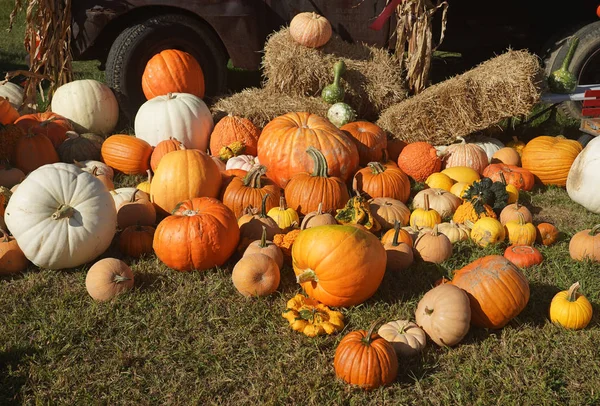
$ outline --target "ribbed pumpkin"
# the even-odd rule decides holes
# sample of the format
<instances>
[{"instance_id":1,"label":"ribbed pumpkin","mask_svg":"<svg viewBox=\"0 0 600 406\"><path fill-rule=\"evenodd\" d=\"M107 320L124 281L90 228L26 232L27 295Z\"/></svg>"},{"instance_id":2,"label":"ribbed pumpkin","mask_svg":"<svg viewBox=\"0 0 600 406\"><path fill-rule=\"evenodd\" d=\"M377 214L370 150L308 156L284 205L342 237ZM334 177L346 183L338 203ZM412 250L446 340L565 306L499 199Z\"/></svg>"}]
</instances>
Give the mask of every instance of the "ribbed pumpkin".
<instances>
[{"instance_id":1,"label":"ribbed pumpkin","mask_svg":"<svg viewBox=\"0 0 600 406\"><path fill-rule=\"evenodd\" d=\"M47 136L55 147L58 148L67 138L67 131L72 131L73 127L70 120L58 114L51 112L43 112L24 115L14 122L14 123L26 132L30 132L34 134L41 134Z\"/></svg>"},{"instance_id":2,"label":"ribbed pumpkin","mask_svg":"<svg viewBox=\"0 0 600 406\"><path fill-rule=\"evenodd\" d=\"M442 161L433 145L426 142L413 142L415 143L410 143L403 149L398 158L398 166L409 176L418 182L422 182L426 180L428 176L435 172L440 172L442 165Z\"/></svg>"},{"instance_id":3,"label":"ribbed pumpkin","mask_svg":"<svg viewBox=\"0 0 600 406\"><path fill-rule=\"evenodd\" d=\"M156 212L155 207L148 199L148 195L136 188L129 199L120 204L116 204L117 214L117 226L122 229L135 225L150 226L156 224Z\"/></svg>"},{"instance_id":4,"label":"ribbed pumpkin","mask_svg":"<svg viewBox=\"0 0 600 406\"><path fill-rule=\"evenodd\" d=\"M190 54L186 52L174 49L167 49L153 56L147 63L142 76L142 89L146 99L150 100L155 97L175 92L192 94L203 99L205 91L204 75L201 67L197 60Z\"/></svg>"},{"instance_id":5,"label":"ribbed pumpkin","mask_svg":"<svg viewBox=\"0 0 600 406\"><path fill-rule=\"evenodd\" d=\"M508 205L504 207L500 213L499 219L502 225L506 225L510 221L519 220L519 216L522 215L525 222L531 223L533 221L533 217L531 213L527 207L518 203L514 203Z\"/></svg>"},{"instance_id":6,"label":"ribbed pumpkin","mask_svg":"<svg viewBox=\"0 0 600 406\"><path fill-rule=\"evenodd\" d=\"M17 142L15 147L13 159L15 166L27 174L44 165L59 162L59 157L51 141L44 135L29 133L25 136L20 138Z\"/></svg>"},{"instance_id":7,"label":"ribbed pumpkin","mask_svg":"<svg viewBox=\"0 0 600 406\"><path fill-rule=\"evenodd\" d=\"M164 156L152 179L151 190L151 199L161 213L170 213L182 201L198 197L218 197L222 178L218 168L210 156L200 150L178 150Z\"/></svg>"},{"instance_id":8,"label":"ribbed pumpkin","mask_svg":"<svg viewBox=\"0 0 600 406\"><path fill-rule=\"evenodd\" d=\"M182 142L171 136L169 139L161 141L154 148L151 155L150 161L150 165L153 172L155 172L163 156L171 152L186 149Z\"/></svg>"},{"instance_id":9,"label":"ribbed pumpkin","mask_svg":"<svg viewBox=\"0 0 600 406\"><path fill-rule=\"evenodd\" d=\"M521 212L517 213L518 219L509 221L505 224L506 235L510 244L517 245L523 245L532 246L536 239L537 229L531 222L527 222L523 214Z\"/></svg>"},{"instance_id":10,"label":"ribbed pumpkin","mask_svg":"<svg viewBox=\"0 0 600 406\"><path fill-rule=\"evenodd\" d=\"M403 242L412 247L414 245L414 241L416 238L416 234L414 237L404 228L402 228L402 224L398 221L396 221L393 228L386 231L381 238L381 243L385 246L392 243L395 237L399 243ZM399 229L397 237L396 234L396 230Z\"/></svg>"},{"instance_id":11,"label":"ribbed pumpkin","mask_svg":"<svg viewBox=\"0 0 600 406\"><path fill-rule=\"evenodd\" d=\"M428 200L429 207L437 212L443 218L452 216L457 209L462 204L462 200L453 194L443 189L433 188L425 189L420 191L414 196L412 205L414 209L421 209L425 208L425 196Z\"/></svg>"},{"instance_id":12,"label":"ribbed pumpkin","mask_svg":"<svg viewBox=\"0 0 600 406\"><path fill-rule=\"evenodd\" d=\"M415 228L419 228L428 227L433 228L437 224L441 223L441 217L439 213L435 210L430 207L429 199L429 195L425 193L423 207L419 207L415 209L411 214L409 220L410 226Z\"/></svg>"},{"instance_id":13,"label":"ribbed pumpkin","mask_svg":"<svg viewBox=\"0 0 600 406\"><path fill-rule=\"evenodd\" d=\"M241 142L244 147L243 154L257 156L257 150L258 140L261 133L260 129L252 123L249 119L229 114L221 119L215 126L210 137L210 154L215 156L219 154L221 148L230 146L235 142Z\"/></svg>"},{"instance_id":14,"label":"ribbed pumpkin","mask_svg":"<svg viewBox=\"0 0 600 406\"><path fill-rule=\"evenodd\" d=\"M0 124L6 125L7 124L13 124L20 116L17 110L10 104L9 100L3 97L0 97Z\"/></svg>"},{"instance_id":15,"label":"ribbed pumpkin","mask_svg":"<svg viewBox=\"0 0 600 406\"><path fill-rule=\"evenodd\" d=\"M324 17L314 12L302 12L295 15L290 22L289 33L293 40L298 43L307 47L314 48L320 47L326 44L332 36L332 27L328 20Z\"/></svg>"},{"instance_id":16,"label":"ribbed pumpkin","mask_svg":"<svg viewBox=\"0 0 600 406\"><path fill-rule=\"evenodd\" d=\"M486 166L489 164L489 160L485 150L478 145L471 143L467 143L463 137L457 137L461 142L457 144L452 144L443 152L443 166L446 168L457 167L469 167L481 174Z\"/></svg>"},{"instance_id":17,"label":"ribbed pumpkin","mask_svg":"<svg viewBox=\"0 0 600 406\"><path fill-rule=\"evenodd\" d=\"M593 262L600 262L600 223L589 229L585 229L574 234L569 243L569 252L572 259L579 261L589 260Z\"/></svg>"},{"instance_id":18,"label":"ribbed pumpkin","mask_svg":"<svg viewBox=\"0 0 600 406\"><path fill-rule=\"evenodd\" d=\"M410 195L410 181L408 177L402 170L397 167L376 162L369 162L366 167L356 172L353 179L353 189L357 191L366 193L371 198L385 197L401 201L406 204Z\"/></svg>"},{"instance_id":19,"label":"ribbed pumpkin","mask_svg":"<svg viewBox=\"0 0 600 406\"><path fill-rule=\"evenodd\" d=\"M543 257L540 251L533 247L528 245L510 245L505 251L503 255L506 258L518 267L521 268L525 268L542 263L543 261Z\"/></svg>"},{"instance_id":20,"label":"ribbed pumpkin","mask_svg":"<svg viewBox=\"0 0 600 406\"><path fill-rule=\"evenodd\" d=\"M547 223L540 223L536 225L537 232L536 241L537 242L545 246L548 246L553 244L558 240L560 233L558 229L553 224Z\"/></svg>"},{"instance_id":21,"label":"ribbed pumpkin","mask_svg":"<svg viewBox=\"0 0 600 406\"><path fill-rule=\"evenodd\" d=\"M576 157L583 149L581 144L575 140L570 140L560 136L538 136L527 143L526 147L522 151L522 167L530 171L545 185L551 185L565 186L569 171Z\"/></svg>"},{"instance_id":22,"label":"ribbed pumpkin","mask_svg":"<svg viewBox=\"0 0 600 406\"><path fill-rule=\"evenodd\" d=\"M549 314L550 320L554 323L570 330L578 330L586 327L592 319L593 311L592 305L585 296L577 292L580 287L579 281L569 287L569 289L558 292L553 298L550 305Z\"/></svg>"},{"instance_id":23,"label":"ribbed pumpkin","mask_svg":"<svg viewBox=\"0 0 600 406\"><path fill-rule=\"evenodd\" d=\"M300 224L299 214L293 209L287 206L284 196L281 196L279 206L271 208L268 212L267 215L273 219L277 224L284 232L291 231L292 228L298 228Z\"/></svg>"},{"instance_id":24,"label":"ribbed pumpkin","mask_svg":"<svg viewBox=\"0 0 600 406\"><path fill-rule=\"evenodd\" d=\"M137 259L143 255L147 255L153 253L153 240L155 232L155 228L150 226L133 225L124 229L119 236L118 245L121 252L126 255Z\"/></svg>"},{"instance_id":25,"label":"ribbed pumpkin","mask_svg":"<svg viewBox=\"0 0 600 406\"><path fill-rule=\"evenodd\" d=\"M316 211L321 203L323 211L333 211L343 208L350 197L348 193L347 187L343 180L338 177L328 177L328 163L323 153L315 148L311 146L306 151L306 155L310 156L314 164L314 169L312 174L304 172L294 175L287 184L284 190L285 196L288 206L295 210L299 215L305 215L310 212Z\"/></svg>"},{"instance_id":26,"label":"ribbed pumpkin","mask_svg":"<svg viewBox=\"0 0 600 406\"><path fill-rule=\"evenodd\" d=\"M158 258L169 267L178 271L202 270L223 265L235 251L240 238L240 230L233 212L218 200L210 197L200 197L180 202L175 208L171 215L162 220L159 224L154 235L153 248Z\"/></svg>"},{"instance_id":27,"label":"ribbed pumpkin","mask_svg":"<svg viewBox=\"0 0 600 406\"><path fill-rule=\"evenodd\" d=\"M248 206L259 207L265 195L269 195L266 202L266 211L278 206L280 197L280 188L272 181L264 176L267 168L261 165L251 170L244 178L233 177L222 193L221 200L224 204L232 210L237 219L241 217Z\"/></svg>"},{"instance_id":28,"label":"ribbed pumpkin","mask_svg":"<svg viewBox=\"0 0 600 406\"><path fill-rule=\"evenodd\" d=\"M368 165L371 162L379 162L383 160L385 151L387 147L387 136L384 130L375 124L365 121L356 121L344 125L339 129L346 133L357 146L359 157L359 165L363 167Z\"/></svg>"},{"instance_id":29,"label":"ribbed pumpkin","mask_svg":"<svg viewBox=\"0 0 600 406\"><path fill-rule=\"evenodd\" d=\"M0 229L0 275L8 275L22 272L26 270L29 263L28 259L25 256L14 237L10 236L4 231L2 226Z\"/></svg>"},{"instance_id":30,"label":"ribbed pumpkin","mask_svg":"<svg viewBox=\"0 0 600 406\"><path fill-rule=\"evenodd\" d=\"M529 283L524 274L512 263L501 255L489 255L478 259L454 273L452 284L466 291L471 304L471 325L493 329L498 329L503 327L523 310L529 301L530 293Z\"/></svg>"},{"instance_id":31,"label":"ribbed pumpkin","mask_svg":"<svg viewBox=\"0 0 600 406\"><path fill-rule=\"evenodd\" d=\"M353 226L333 225L325 225L302 230L296 238L292 247L293 268L298 281L309 296L329 306L338 307L344 307L356 305L362 303L375 293L383 279L386 266L386 253L380 241L371 233Z\"/></svg>"},{"instance_id":32,"label":"ribbed pumpkin","mask_svg":"<svg viewBox=\"0 0 600 406\"><path fill-rule=\"evenodd\" d=\"M451 220L450 222L445 223L441 223L437 225L439 232L445 235L453 244L459 241L465 241L469 239L470 235L470 229L462 224L458 224Z\"/></svg>"},{"instance_id":33,"label":"ribbed pumpkin","mask_svg":"<svg viewBox=\"0 0 600 406\"><path fill-rule=\"evenodd\" d=\"M412 240L410 236L408 236L409 242L403 241L400 238L401 233L408 234L400 228L400 223L397 222L393 230L393 234L391 241L384 243L382 242L387 254L387 260L386 271L398 272L408 268L414 262L414 254L412 244Z\"/></svg>"},{"instance_id":34,"label":"ribbed pumpkin","mask_svg":"<svg viewBox=\"0 0 600 406\"><path fill-rule=\"evenodd\" d=\"M535 179L533 173L526 169L517 166L498 163L494 163L485 168L482 175L489 178L495 182L502 182L502 175L507 184L512 184L520 190L529 191L534 187Z\"/></svg>"},{"instance_id":35,"label":"ribbed pumpkin","mask_svg":"<svg viewBox=\"0 0 600 406\"><path fill-rule=\"evenodd\" d=\"M122 134L116 134L108 137L102 145L101 154L103 161L112 168L128 175L132 175L136 174L143 175L150 167L150 157L152 153L152 147L145 141L136 137Z\"/></svg>"},{"instance_id":36,"label":"ribbed pumpkin","mask_svg":"<svg viewBox=\"0 0 600 406\"><path fill-rule=\"evenodd\" d=\"M6 125L0 124L0 162L9 161L14 164L14 153L16 145L19 139L25 136L26 133L19 127L13 124L8 124Z\"/></svg>"},{"instance_id":37,"label":"ribbed pumpkin","mask_svg":"<svg viewBox=\"0 0 600 406\"><path fill-rule=\"evenodd\" d=\"M439 264L445 261L451 257L453 248L452 243L446 235L438 232L438 225L436 224L431 231L421 233L414 243L414 247L423 261Z\"/></svg>"},{"instance_id":38,"label":"ribbed pumpkin","mask_svg":"<svg viewBox=\"0 0 600 406\"><path fill-rule=\"evenodd\" d=\"M373 217L381 226L383 230L393 228L396 221L397 221L403 226L409 225L410 215L411 213L409 208L402 202L398 200L387 198L375 198L370 200L369 201L369 207Z\"/></svg>"},{"instance_id":39,"label":"ribbed pumpkin","mask_svg":"<svg viewBox=\"0 0 600 406\"><path fill-rule=\"evenodd\" d=\"M308 147L312 146L320 150L326 158L329 176L339 177L345 182L352 178L358 167L359 157L356 146L347 136L328 120L318 115L304 112L293 112L275 118L264 127L258 142L258 157L260 162L268 168L267 176L275 181L282 189L296 173L310 172L313 167L313 159L306 152ZM286 197L287 201L291 205L290 199Z\"/></svg>"}]
</instances>

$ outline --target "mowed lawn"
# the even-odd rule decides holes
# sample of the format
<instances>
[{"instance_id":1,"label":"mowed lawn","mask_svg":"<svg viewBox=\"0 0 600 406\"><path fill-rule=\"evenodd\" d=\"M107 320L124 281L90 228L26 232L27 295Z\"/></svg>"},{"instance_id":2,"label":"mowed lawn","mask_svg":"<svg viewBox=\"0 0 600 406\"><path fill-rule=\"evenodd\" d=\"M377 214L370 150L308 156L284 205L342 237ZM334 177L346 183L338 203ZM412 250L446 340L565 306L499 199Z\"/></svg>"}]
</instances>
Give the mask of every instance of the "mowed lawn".
<instances>
[{"instance_id":1,"label":"mowed lawn","mask_svg":"<svg viewBox=\"0 0 600 406\"><path fill-rule=\"evenodd\" d=\"M387 274L375 295L363 304L341 310L347 320L345 330L337 335L309 338L291 330L281 314L288 300L301 290L288 263L283 269L279 290L267 298L245 298L236 291L231 280L231 270L238 256L221 268L182 274L167 268L154 256L133 260L122 256L114 244L104 256L123 258L135 273L135 289L108 303L95 303L85 290L85 275L91 264L73 270L50 271L31 267L22 275L0 279L0 405L20 404L119 405L299 404L320 405L455 405L591 405L600 404L600 265L589 262L576 262L569 258L569 240L574 233L600 223L600 215L592 214L570 200L564 188L536 186L532 192L521 194L520 201L533 212L535 222L552 222L562 231L560 241L551 247L538 247L545 257L545 263L523 271L530 282L531 298L523 312L500 331L472 328L466 338L454 348L441 348L429 341L421 356L401 360L397 379L392 385L369 392L346 385L334 377L333 360L337 344L348 331L367 328L376 318L414 320L414 311L419 300L441 276L452 277L453 271L485 255L502 253L507 244L482 249L469 242L455 244L453 257L440 266L419 262L400 274ZM552 296L579 280L582 291L593 304L594 316L588 328L570 332L548 321L548 309ZM0 76L8 70L25 68L21 24L12 33L0 35ZM79 77L101 78L94 61L74 65ZM530 131L551 135L574 130L554 123L542 123ZM7 25L12 1L0 0L0 28ZM135 186L142 177L116 176L116 186ZM501 138L510 139L508 132Z\"/></svg>"}]
</instances>

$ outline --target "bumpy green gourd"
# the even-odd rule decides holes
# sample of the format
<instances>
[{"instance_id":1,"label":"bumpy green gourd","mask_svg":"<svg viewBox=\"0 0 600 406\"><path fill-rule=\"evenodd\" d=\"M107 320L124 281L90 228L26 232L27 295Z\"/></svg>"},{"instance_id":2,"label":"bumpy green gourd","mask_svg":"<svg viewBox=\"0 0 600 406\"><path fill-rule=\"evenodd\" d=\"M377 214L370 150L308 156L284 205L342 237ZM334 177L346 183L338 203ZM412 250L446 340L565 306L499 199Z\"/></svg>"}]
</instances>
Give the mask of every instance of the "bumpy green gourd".
<instances>
[{"instance_id":1,"label":"bumpy green gourd","mask_svg":"<svg viewBox=\"0 0 600 406\"><path fill-rule=\"evenodd\" d=\"M338 103L343 101L345 94L344 88L340 85L340 81L341 77L346 71L346 66L343 60L337 61L334 66L334 82L323 89L322 94L322 99L326 102L330 104Z\"/></svg>"},{"instance_id":2,"label":"bumpy green gourd","mask_svg":"<svg viewBox=\"0 0 600 406\"><path fill-rule=\"evenodd\" d=\"M577 47L579 40L577 37L573 37L572 41L567 54L560 68L551 73L548 78L548 83L550 90L554 93L566 94L572 92L576 89L578 80L574 74L568 71L568 68Z\"/></svg>"},{"instance_id":3,"label":"bumpy green gourd","mask_svg":"<svg viewBox=\"0 0 600 406\"><path fill-rule=\"evenodd\" d=\"M339 102L334 104L329 108L327 113L327 117L329 121L339 128L348 123L356 120L356 114L352 107L345 103Z\"/></svg>"}]
</instances>

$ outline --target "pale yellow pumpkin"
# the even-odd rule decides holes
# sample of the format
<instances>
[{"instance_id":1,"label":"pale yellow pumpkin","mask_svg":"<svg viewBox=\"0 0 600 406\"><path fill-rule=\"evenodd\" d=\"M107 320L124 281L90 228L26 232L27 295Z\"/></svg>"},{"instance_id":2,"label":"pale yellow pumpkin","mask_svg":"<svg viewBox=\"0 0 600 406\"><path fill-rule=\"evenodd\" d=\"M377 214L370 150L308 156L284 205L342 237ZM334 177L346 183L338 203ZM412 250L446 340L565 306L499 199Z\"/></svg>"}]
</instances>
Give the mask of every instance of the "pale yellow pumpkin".
<instances>
[{"instance_id":1,"label":"pale yellow pumpkin","mask_svg":"<svg viewBox=\"0 0 600 406\"><path fill-rule=\"evenodd\" d=\"M418 326L414 323L407 320L395 320L382 325L378 330L378 334L387 341L391 343L398 357L410 357L418 355L424 348L426 344L426 333Z\"/></svg>"},{"instance_id":2,"label":"pale yellow pumpkin","mask_svg":"<svg viewBox=\"0 0 600 406\"><path fill-rule=\"evenodd\" d=\"M506 233L509 243L513 245L517 245L521 246L525 245L530 246L534 244L537 234L537 228L530 222L526 222L523 213L517 212L518 220L514 220L508 221L505 225Z\"/></svg>"},{"instance_id":3,"label":"pale yellow pumpkin","mask_svg":"<svg viewBox=\"0 0 600 406\"><path fill-rule=\"evenodd\" d=\"M485 247L489 245L498 243L504 240L506 236L505 228L498 220L490 217L482 217L474 223L471 227L471 232L470 236L473 241L480 246ZM467 226L470 226L473 222L466 221Z\"/></svg>"},{"instance_id":4,"label":"pale yellow pumpkin","mask_svg":"<svg viewBox=\"0 0 600 406\"><path fill-rule=\"evenodd\" d=\"M446 168L440 172L445 174L455 181L458 182L464 182L470 185L475 181L480 179L480 174L475 170L469 167L459 166L454 167Z\"/></svg>"}]
</instances>

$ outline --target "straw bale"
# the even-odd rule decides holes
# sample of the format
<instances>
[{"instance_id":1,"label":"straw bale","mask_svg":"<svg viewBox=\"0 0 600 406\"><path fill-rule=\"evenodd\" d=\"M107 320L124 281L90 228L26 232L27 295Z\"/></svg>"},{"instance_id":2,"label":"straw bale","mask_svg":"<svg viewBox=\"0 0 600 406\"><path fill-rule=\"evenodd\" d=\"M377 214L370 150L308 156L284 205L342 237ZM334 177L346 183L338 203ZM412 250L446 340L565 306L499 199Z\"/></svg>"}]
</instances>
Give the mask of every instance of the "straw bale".
<instances>
[{"instance_id":1,"label":"straw bale","mask_svg":"<svg viewBox=\"0 0 600 406\"><path fill-rule=\"evenodd\" d=\"M377 124L397 138L407 142L426 141L436 145L442 145L454 142L458 136L466 136L490 127L509 117L527 115L535 104L539 102L543 81L543 72L537 57L526 51L510 50L493 58L462 74L427 88L421 93L394 105L382 112Z\"/></svg>"}]
</instances>

